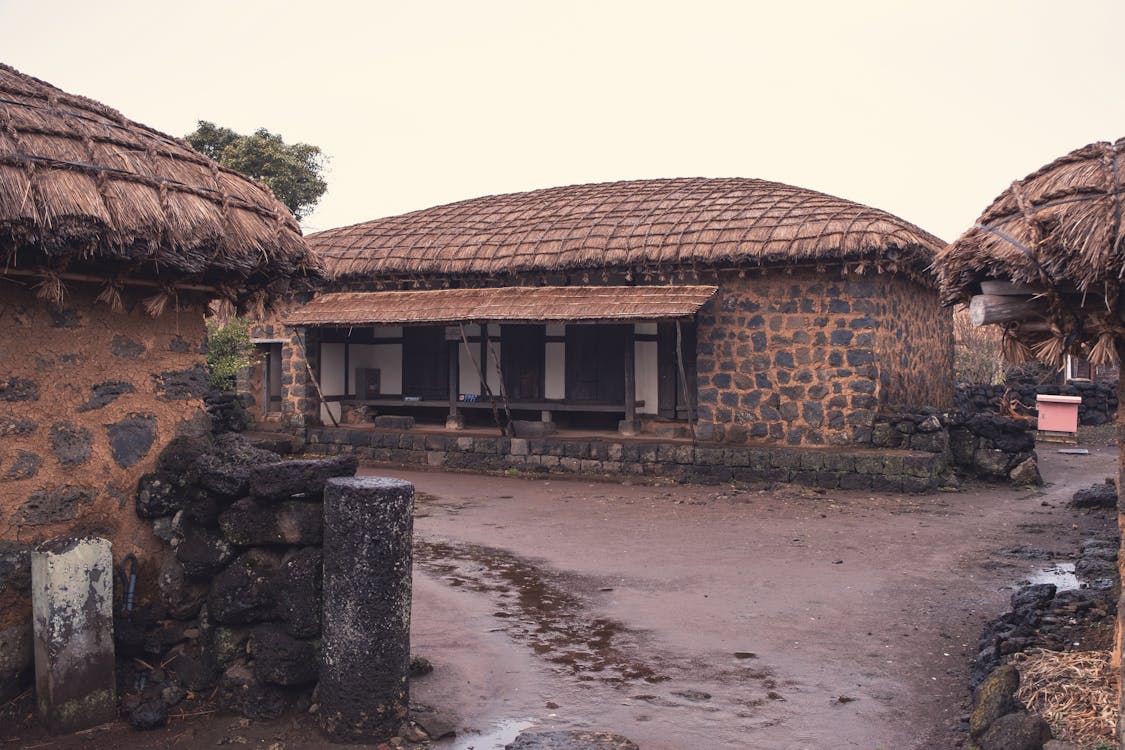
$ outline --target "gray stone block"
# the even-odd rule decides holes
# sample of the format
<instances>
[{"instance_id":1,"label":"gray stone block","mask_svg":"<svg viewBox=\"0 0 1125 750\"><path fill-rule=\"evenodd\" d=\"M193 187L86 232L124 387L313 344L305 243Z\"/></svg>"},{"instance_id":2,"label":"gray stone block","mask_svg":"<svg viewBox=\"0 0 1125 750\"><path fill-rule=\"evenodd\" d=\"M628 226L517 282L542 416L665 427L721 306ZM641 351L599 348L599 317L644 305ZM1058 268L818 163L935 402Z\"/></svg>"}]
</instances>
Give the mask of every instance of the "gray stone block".
<instances>
[{"instance_id":1,"label":"gray stone block","mask_svg":"<svg viewBox=\"0 0 1125 750\"><path fill-rule=\"evenodd\" d=\"M53 734L69 733L114 720L116 716L116 697L113 628L113 563L110 544L107 540L92 538L81 539L63 538L42 544L32 553L33 610L37 708L39 716Z\"/></svg>"}]
</instances>

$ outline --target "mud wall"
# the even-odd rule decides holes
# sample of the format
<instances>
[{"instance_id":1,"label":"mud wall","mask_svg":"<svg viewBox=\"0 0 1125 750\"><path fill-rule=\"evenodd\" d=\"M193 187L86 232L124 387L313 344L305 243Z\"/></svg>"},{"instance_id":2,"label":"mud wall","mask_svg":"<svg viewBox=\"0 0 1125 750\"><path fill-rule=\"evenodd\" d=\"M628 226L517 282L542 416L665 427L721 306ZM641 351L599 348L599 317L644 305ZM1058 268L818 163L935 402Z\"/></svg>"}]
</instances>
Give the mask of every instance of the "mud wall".
<instances>
[{"instance_id":1,"label":"mud wall","mask_svg":"<svg viewBox=\"0 0 1125 750\"><path fill-rule=\"evenodd\" d=\"M952 314L940 308L935 291L904 278L889 276L861 276L806 270L789 274L774 272L742 278L733 273L720 276L718 293L698 315L698 399L699 437L736 444L755 441L801 445L869 443L876 413L892 404L946 407L952 402Z\"/></svg>"},{"instance_id":2,"label":"mud wall","mask_svg":"<svg viewBox=\"0 0 1125 750\"><path fill-rule=\"evenodd\" d=\"M141 523L131 507L139 477L152 469L157 455L177 434L207 431L208 425L201 398L208 385L202 350L204 331L201 303L169 309L155 320L142 310L142 293L127 288L123 293L124 310L117 312L94 300L97 291L73 285L62 309L52 309L25 287L6 280L0 304L0 697L13 690L30 665L30 577L27 573L28 550L34 543L63 533L94 534L112 540L115 559L136 551L142 559L160 552L149 525Z\"/></svg>"},{"instance_id":3,"label":"mud wall","mask_svg":"<svg viewBox=\"0 0 1125 750\"><path fill-rule=\"evenodd\" d=\"M936 289L925 287L904 277L896 276L890 278L876 277L871 280L880 287L874 300L874 315L879 322L876 337L875 355L879 368L879 404L881 412L898 405L950 408L953 402L952 380L954 348L951 310L942 307Z\"/></svg>"}]
</instances>

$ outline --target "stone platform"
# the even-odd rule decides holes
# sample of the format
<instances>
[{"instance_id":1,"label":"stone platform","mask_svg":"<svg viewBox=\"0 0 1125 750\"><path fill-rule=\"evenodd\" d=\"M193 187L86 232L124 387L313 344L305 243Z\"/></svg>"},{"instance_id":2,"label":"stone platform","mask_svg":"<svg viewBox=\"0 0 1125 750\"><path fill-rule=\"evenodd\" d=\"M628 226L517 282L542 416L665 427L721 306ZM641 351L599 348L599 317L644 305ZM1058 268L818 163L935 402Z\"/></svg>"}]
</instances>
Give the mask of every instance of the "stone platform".
<instances>
[{"instance_id":1,"label":"stone platform","mask_svg":"<svg viewBox=\"0 0 1125 750\"><path fill-rule=\"evenodd\" d=\"M942 453L873 448L803 447L768 445L724 445L677 440L631 439L616 435L558 435L540 438L515 438L447 432L439 429L386 430L363 427L308 427L306 448L311 454L352 454L362 460L383 464L475 471L517 471L524 474L644 477L690 483L717 484L729 482L794 483L831 489L865 489L922 493L936 490L949 467Z\"/></svg>"}]
</instances>

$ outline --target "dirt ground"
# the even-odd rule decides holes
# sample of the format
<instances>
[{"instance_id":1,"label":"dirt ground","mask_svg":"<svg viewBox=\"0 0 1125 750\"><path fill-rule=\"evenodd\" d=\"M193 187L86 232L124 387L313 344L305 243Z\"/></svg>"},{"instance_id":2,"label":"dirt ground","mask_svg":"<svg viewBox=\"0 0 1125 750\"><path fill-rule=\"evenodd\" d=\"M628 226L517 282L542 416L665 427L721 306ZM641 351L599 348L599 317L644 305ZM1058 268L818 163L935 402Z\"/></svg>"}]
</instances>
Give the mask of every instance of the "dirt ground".
<instances>
[{"instance_id":1,"label":"dirt ground","mask_svg":"<svg viewBox=\"0 0 1125 750\"><path fill-rule=\"evenodd\" d=\"M639 486L557 479L534 479L363 468L360 473L399 476L415 483L417 491L413 652L433 662L434 672L412 683L412 697L426 718L439 717L457 730L457 738L436 743L439 750L499 749L521 729L592 728L620 732L647 750L683 750L708 747L784 750L831 748L952 749L960 739L968 669L983 622L1004 610L1013 588L1051 563L1002 552L1019 545L1071 556L1084 536L1108 532L1116 518L1106 511L1078 512L1063 507L1073 492L1115 473L1117 448L1104 438L1083 444L1090 456L1062 456L1051 443L1038 447L1046 488L1030 491L983 485L923 497L787 488L766 492L729 487ZM262 723L208 715L173 720L168 728L143 735L118 724L65 741L0 731L0 747L197 747L227 744L280 749L323 747L307 716Z\"/></svg>"}]
</instances>

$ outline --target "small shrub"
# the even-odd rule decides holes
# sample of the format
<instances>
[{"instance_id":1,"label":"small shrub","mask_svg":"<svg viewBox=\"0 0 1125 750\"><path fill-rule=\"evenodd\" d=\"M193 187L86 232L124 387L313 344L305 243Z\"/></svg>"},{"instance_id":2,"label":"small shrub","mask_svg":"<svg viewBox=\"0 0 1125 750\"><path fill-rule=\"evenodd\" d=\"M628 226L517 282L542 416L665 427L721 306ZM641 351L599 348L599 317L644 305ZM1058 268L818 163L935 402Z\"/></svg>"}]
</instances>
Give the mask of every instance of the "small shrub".
<instances>
[{"instance_id":1,"label":"small shrub","mask_svg":"<svg viewBox=\"0 0 1125 750\"><path fill-rule=\"evenodd\" d=\"M206 322L208 351L207 360L211 383L214 388L221 390L234 390L237 372L245 367L254 365L257 361L256 349L250 339L249 321L243 318L234 317L224 322L210 320Z\"/></svg>"}]
</instances>

